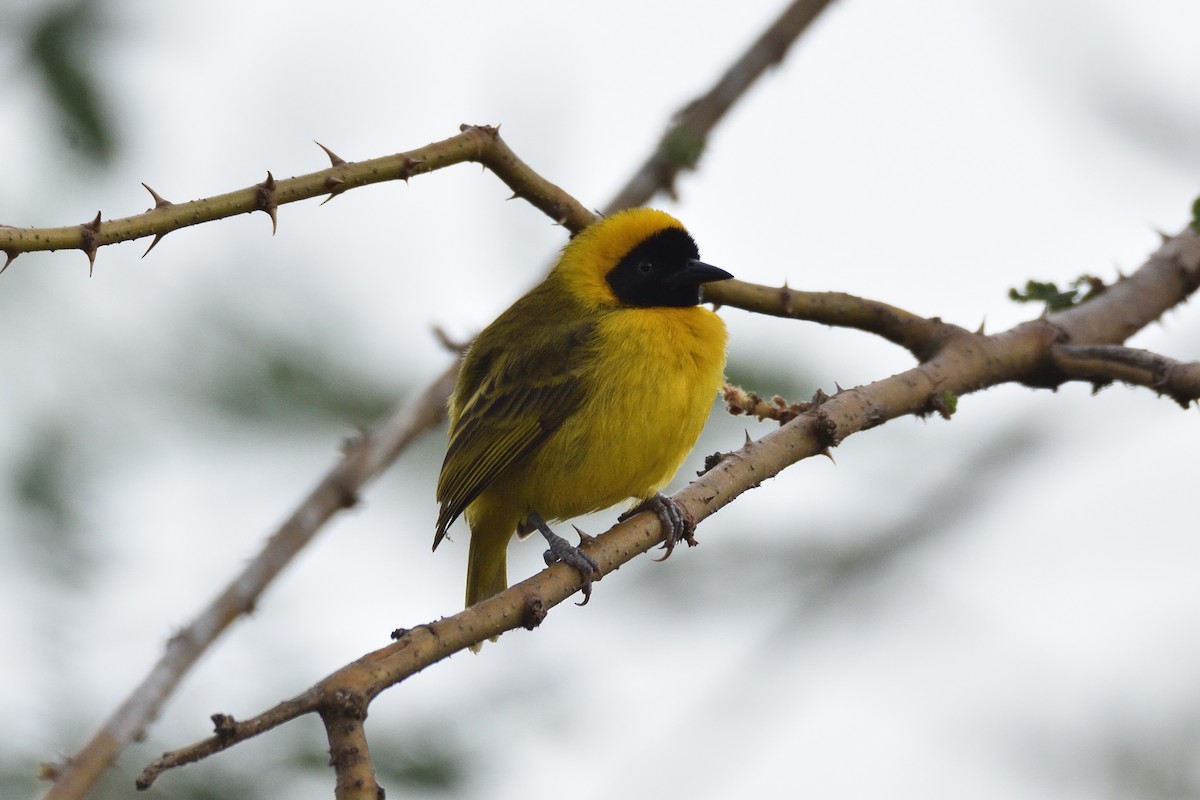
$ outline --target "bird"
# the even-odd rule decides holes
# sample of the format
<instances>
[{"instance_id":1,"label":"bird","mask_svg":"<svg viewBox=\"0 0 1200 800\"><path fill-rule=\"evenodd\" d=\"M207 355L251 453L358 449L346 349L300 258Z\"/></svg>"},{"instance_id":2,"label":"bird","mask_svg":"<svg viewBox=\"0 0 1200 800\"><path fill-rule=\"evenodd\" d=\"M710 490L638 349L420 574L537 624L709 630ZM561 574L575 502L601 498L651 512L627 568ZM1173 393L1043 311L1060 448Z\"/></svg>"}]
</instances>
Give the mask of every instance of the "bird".
<instances>
[{"instance_id":1,"label":"bird","mask_svg":"<svg viewBox=\"0 0 1200 800\"><path fill-rule=\"evenodd\" d=\"M507 548L514 534L523 539L538 530L547 540L546 562L564 561L581 572L584 603L590 599L592 580L602 576L595 560L554 532L549 524L634 501L622 519L647 509L657 514L666 530L664 559L680 540L693 544L694 521L681 506L658 492L671 480L695 444L724 382L727 330L719 315L701 305L701 285L734 277L729 272L701 261L697 245L682 223L665 212L645 207L616 212L585 227L567 242L547 276L482 331L465 351L455 388L448 404L449 442L435 492L439 508L433 546L436 550L454 521L464 513L470 530L465 600L467 607L507 589Z\"/></svg>"}]
</instances>

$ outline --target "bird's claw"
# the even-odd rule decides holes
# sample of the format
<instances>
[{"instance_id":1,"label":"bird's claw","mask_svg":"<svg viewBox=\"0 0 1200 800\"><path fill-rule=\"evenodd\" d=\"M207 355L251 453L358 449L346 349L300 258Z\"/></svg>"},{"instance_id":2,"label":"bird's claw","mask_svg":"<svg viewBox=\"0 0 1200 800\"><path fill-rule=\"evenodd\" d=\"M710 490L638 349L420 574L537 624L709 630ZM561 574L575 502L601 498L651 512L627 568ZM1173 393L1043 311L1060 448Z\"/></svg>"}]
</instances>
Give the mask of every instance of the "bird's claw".
<instances>
[{"instance_id":1,"label":"bird's claw","mask_svg":"<svg viewBox=\"0 0 1200 800\"><path fill-rule=\"evenodd\" d=\"M682 506L673 499L659 493L649 498L620 516L618 520L622 521L645 511L650 511L656 514L665 533L664 541L660 547L666 551L657 561L664 561L671 555L676 545L682 541L687 543L689 547L696 546L698 542L693 535L696 525L695 518Z\"/></svg>"},{"instance_id":2,"label":"bird's claw","mask_svg":"<svg viewBox=\"0 0 1200 800\"><path fill-rule=\"evenodd\" d=\"M546 539L549 546L542 556L548 567L556 563L563 563L575 568L583 579L581 589L584 599L576 605L585 606L590 600L594 578L602 577L602 572L597 562L592 557L553 532L547 526L538 528ZM580 535L582 544L595 539L576 528Z\"/></svg>"}]
</instances>

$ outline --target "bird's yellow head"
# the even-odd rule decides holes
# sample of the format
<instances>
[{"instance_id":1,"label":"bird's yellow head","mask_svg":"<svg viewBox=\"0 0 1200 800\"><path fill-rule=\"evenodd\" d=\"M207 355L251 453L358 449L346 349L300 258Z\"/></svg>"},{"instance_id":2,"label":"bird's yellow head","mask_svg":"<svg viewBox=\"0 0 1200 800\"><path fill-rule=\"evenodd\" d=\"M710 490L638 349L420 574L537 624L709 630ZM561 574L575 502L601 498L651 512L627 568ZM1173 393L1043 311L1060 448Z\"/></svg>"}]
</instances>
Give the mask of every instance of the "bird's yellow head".
<instances>
[{"instance_id":1,"label":"bird's yellow head","mask_svg":"<svg viewBox=\"0 0 1200 800\"><path fill-rule=\"evenodd\" d=\"M704 283L732 278L730 273L699 261L698 247L680 222L665 212L644 208L635 208L616 213L585 228L567 244L555 269L558 278L566 283L571 295L594 307L638 306L643 307L685 307L700 303L700 286Z\"/></svg>"}]
</instances>

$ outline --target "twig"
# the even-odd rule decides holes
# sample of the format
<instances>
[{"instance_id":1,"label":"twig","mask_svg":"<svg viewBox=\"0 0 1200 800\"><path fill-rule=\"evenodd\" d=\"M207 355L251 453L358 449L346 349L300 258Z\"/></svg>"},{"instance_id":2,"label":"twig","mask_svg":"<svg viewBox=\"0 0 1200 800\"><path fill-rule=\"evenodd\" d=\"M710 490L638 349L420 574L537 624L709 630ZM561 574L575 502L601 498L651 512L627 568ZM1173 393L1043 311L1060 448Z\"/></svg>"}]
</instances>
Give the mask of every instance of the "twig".
<instances>
[{"instance_id":1,"label":"twig","mask_svg":"<svg viewBox=\"0 0 1200 800\"><path fill-rule=\"evenodd\" d=\"M337 778L335 789L335 800L382 800L384 792L377 782L363 723L365 719L367 708L356 695L336 695L332 709L328 704L321 714L330 744L330 763L334 767Z\"/></svg>"},{"instance_id":2,"label":"twig","mask_svg":"<svg viewBox=\"0 0 1200 800\"><path fill-rule=\"evenodd\" d=\"M1169 397L1186 409L1200 398L1200 362L1180 362L1150 351L1115 345L1057 345L1050 350L1055 365L1067 378L1092 382L1096 390L1116 379L1128 384L1147 387Z\"/></svg>"},{"instance_id":3,"label":"twig","mask_svg":"<svg viewBox=\"0 0 1200 800\"><path fill-rule=\"evenodd\" d=\"M750 46L729 68L709 91L689 103L675 115L654 151L642 166L604 209L605 216L628 207L644 205L657 191L664 190L673 197L675 179L681 171L693 169L706 146L709 134L730 108L768 68L782 61L791 45L818 15L830 4L831 0L795 0Z\"/></svg>"},{"instance_id":4,"label":"twig","mask_svg":"<svg viewBox=\"0 0 1200 800\"><path fill-rule=\"evenodd\" d=\"M723 400L729 413L734 416L741 415L753 416L760 420L771 419L783 424L810 410L819 403L809 402L789 402L778 394L768 400L755 392L751 392L731 383L725 383L723 391Z\"/></svg>"},{"instance_id":5,"label":"twig","mask_svg":"<svg viewBox=\"0 0 1200 800\"><path fill-rule=\"evenodd\" d=\"M7 253L5 269L23 252L75 249L83 251L93 265L99 247L154 236L147 253L167 234L181 228L256 211L268 213L275 227L279 206L307 199L340 194L350 189L385 181L404 180L460 163L473 162L486 166L513 190L513 196L523 198L555 220L575 231L592 221L593 214L559 188L525 166L500 137L498 128L485 125L462 125L460 135L407 152L359 162L346 162L322 146L333 164L327 169L279 181L269 172L262 183L214 197L179 203L169 202L143 183L155 201L155 207L141 214L118 219L102 220L100 213L86 224L51 228L22 228L0 225L0 251Z\"/></svg>"},{"instance_id":6,"label":"twig","mask_svg":"<svg viewBox=\"0 0 1200 800\"><path fill-rule=\"evenodd\" d=\"M64 800L82 797L117 756L158 714L162 704L203 652L235 620L252 609L264 589L335 513L353 505L361 488L387 466L415 437L444 418L445 401L457 376L457 364L453 365L419 395L398 407L383 424L349 444L340 460L270 538L262 550L243 570L192 622L170 639L158 663L101 727L85 747L57 770L56 778L46 795L46 800Z\"/></svg>"},{"instance_id":7,"label":"twig","mask_svg":"<svg viewBox=\"0 0 1200 800\"><path fill-rule=\"evenodd\" d=\"M728 280L705 285L704 300L719 306L726 305L765 314L857 329L878 335L909 350L919 361L928 358L946 337L958 329L938 319L928 319L885 303L836 292L804 292L785 287L775 288L752 284L736 280Z\"/></svg>"}]
</instances>

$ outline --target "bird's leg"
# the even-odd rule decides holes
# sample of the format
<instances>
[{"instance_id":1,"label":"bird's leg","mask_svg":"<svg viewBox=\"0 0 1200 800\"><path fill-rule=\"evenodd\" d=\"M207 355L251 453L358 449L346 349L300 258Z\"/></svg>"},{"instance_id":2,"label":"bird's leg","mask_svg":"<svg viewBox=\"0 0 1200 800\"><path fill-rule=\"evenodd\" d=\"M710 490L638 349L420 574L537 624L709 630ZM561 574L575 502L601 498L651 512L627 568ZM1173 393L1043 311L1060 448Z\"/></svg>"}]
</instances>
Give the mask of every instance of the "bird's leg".
<instances>
[{"instance_id":1,"label":"bird's leg","mask_svg":"<svg viewBox=\"0 0 1200 800\"><path fill-rule=\"evenodd\" d=\"M586 605L591 595L593 576L601 577L602 573L598 564L592 557L572 545L565 539L555 534L539 514L533 512L528 515L523 526L535 528L544 536L550 548L544 552L544 561L549 566L557 562L561 562L575 568L581 574L583 581L581 588L584 598L583 602L577 605ZM581 532L581 541L585 540Z\"/></svg>"},{"instance_id":2,"label":"bird's leg","mask_svg":"<svg viewBox=\"0 0 1200 800\"><path fill-rule=\"evenodd\" d=\"M657 560L662 561L669 557L678 543L684 541L690 547L699 544L694 537L696 521L684 508L673 499L660 493L656 494L620 516L618 521L623 521L645 511L650 511L656 514L665 532L665 537L662 547L666 552Z\"/></svg>"}]
</instances>

